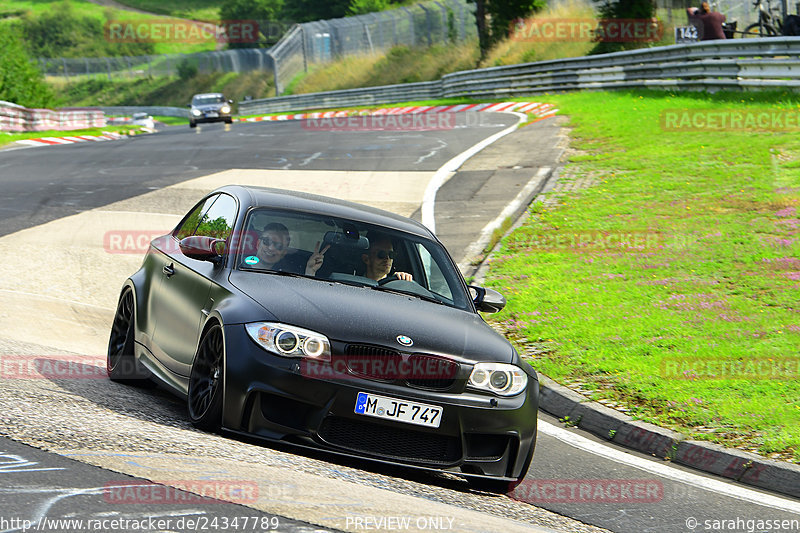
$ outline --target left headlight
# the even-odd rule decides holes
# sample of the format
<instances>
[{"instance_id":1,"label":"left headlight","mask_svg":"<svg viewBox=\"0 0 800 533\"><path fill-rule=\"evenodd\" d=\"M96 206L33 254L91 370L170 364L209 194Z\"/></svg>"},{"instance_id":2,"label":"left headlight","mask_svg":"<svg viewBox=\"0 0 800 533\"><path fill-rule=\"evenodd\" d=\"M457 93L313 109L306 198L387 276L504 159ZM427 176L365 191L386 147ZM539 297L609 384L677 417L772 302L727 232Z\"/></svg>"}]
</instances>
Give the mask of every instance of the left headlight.
<instances>
[{"instance_id":1,"label":"left headlight","mask_svg":"<svg viewBox=\"0 0 800 533\"><path fill-rule=\"evenodd\" d=\"M527 385L527 376L522 369L514 365L502 363L477 363L473 368L468 381L468 385L474 388L491 392L503 396L511 396L519 393L525 389Z\"/></svg>"},{"instance_id":2,"label":"left headlight","mask_svg":"<svg viewBox=\"0 0 800 533\"><path fill-rule=\"evenodd\" d=\"M200 116L202 113L199 109L193 108L191 110L192 115L196 116Z\"/></svg>"},{"instance_id":3,"label":"left headlight","mask_svg":"<svg viewBox=\"0 0 800 533\"><path fill-rule=\"evenodd\" d=\"M224 114L228 114L232 111L231 110L230 106L226 105L224 105L220 108L220 112Z\"/></svg>"},{"instance_id":4,"label":"left headlight","mask_svg":"<svg viewBox=\"0 0 800 533\"><path fill-rule=\"evenodd\" d=\"M330 343L326 336L306 329L274 322L260 322L247 324L246 329L250 337L263 348L277 355L288 357L303 357L318 360L330 360L331 356Z\"/></svg>"}]
</instances>

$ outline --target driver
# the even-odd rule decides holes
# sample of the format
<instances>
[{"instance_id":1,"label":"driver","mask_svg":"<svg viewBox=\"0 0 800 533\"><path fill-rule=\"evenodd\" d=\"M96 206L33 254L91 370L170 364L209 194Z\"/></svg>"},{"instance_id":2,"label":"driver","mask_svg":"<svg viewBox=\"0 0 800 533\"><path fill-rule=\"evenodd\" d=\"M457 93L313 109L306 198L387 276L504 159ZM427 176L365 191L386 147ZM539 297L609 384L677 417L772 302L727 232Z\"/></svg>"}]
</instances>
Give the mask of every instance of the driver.
<instances>
[{"instance_id":1,"label":"driver","mask_svg":"<svg viewBox=\"0 0 800 533\"><path fill-rule=\"evenodd\" d=\"M362 254L362 260L366 266L366 277L377 281L387 277L391 272L395 255L392 240L387 236L379 234L368 235L370 246L367 253ZM394 274L398 279L406 281L413 281L412 275L405 272L395 272Z\"/></svg>"}]
</instances>

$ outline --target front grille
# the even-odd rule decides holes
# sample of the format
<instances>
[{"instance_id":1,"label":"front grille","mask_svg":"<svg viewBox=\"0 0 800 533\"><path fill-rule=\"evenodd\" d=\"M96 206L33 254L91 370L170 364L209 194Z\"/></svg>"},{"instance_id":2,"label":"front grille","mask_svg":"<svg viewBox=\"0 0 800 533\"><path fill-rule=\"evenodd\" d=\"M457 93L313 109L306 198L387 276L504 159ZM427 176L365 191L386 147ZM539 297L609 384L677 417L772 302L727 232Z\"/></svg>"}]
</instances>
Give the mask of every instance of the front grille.
<instances>
[{"instance_id":1,"label":"front grille","mask_svg":"<svg viewBox=\"0 0 800 533\"><path fill-rule=\"evenodd\" d=\"M325 442L341 448L384 458L436 465L453 464L461 458L461 449L460 440L456 438L387 426L361 421L355 421L339 417L332 416L325 418L319 429L319 435Z\"/></svg>"},{"instance_id":2,"label":"front grille","mask_svg":"<svg viewBox=\"0 0 800 533\"><path fill-rule=\"evenodd\" d=\"M390 381L398 379L397 370L401 365L403 359L401 354L397 351L378 346L357 344L351 344L346 347L344 356L347 364L348 371L355 375L370 379Z\"/></svg>"},{"instance_id":3,"label":"front grille","mask_svg":"<svg viewBox=\"0 0 800 533\"><path fill-rule=\"evenodd\" d=\"M431 355L421 354L416 354L411 356L409 360L412 368L419 368L424 369L418 372L414 372L412 377L406 380L407 384L411 386L434 390L446 390L450 388L454 382L459 369L459 364L451 359Z\"/></svg>"},{"instance_id":4,"label":"front grille","mask_svg":"<svg viewBox=\"0 0 800 533\"><path fill-rule=\"evenodd\" d=\"M425 354L402 354L398 351L380 346L360 344L350 344L345 347L344 359L349 372L354 375L374 380L403 382L407 386L432 390L449 390L455 382L460 367L458 363L448 358Z\"/></svg>"}]
</instances>

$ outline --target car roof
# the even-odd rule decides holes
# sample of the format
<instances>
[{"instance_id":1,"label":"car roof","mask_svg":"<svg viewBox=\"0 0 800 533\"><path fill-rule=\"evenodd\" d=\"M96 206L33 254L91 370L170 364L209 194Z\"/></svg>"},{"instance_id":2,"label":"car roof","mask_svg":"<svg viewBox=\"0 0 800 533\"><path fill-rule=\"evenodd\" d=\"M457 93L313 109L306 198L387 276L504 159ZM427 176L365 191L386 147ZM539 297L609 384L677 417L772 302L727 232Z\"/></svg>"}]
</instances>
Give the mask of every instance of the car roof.
<instances>
[{"instance_id":1,"label":"car roof","mask_svg":"<svg viewBox=\"0 0 800 533\"><path fill-rule=\"evenodd\" d=\"M196 98L201 97L221 97L224 95L221 93L199 93L201 94L195 94L192 99Z\"/></svg>"},{"instance_id":2,"label":"car roof","mask_svg":"<svg viewBox=\"0 0 800 533\"><path fill-rule=\"evenodd\" d=\"M251 207L270 207L315 213L359 221L413 234L435 240L435 237L426 226L412 219L366 205L314 194L290 190L264 187L232 185L219 188L216 192L226 192L237 197L244 206Z\"/></svg>"}]
</instances>

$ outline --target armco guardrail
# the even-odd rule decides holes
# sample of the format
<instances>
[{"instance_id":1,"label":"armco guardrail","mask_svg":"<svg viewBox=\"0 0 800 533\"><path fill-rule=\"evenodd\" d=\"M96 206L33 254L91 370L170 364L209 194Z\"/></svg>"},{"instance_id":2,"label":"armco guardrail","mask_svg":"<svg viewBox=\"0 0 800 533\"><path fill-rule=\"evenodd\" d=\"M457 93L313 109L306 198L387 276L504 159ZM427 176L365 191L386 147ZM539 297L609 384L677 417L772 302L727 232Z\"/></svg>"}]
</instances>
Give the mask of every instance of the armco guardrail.
<instances>
[{"instance_id":1,"label":"armco guardrail","mask_svg":"<svg viewBox=\"0 0 800 533\"><path fill-rule=\"evenodd\" d=\"M489 98L528 95L554 91L651 88L699 90L800 88L800 36L752 39L734 39L658 47L591 56L457 72L443 76L439 81L307 94L241 102L239 108L241 114L252 114L355 105L363 105L456 97Z\"/></svg>"},{"instance_id":2,"label":"armco guardrail","mask_svg":"<svg viewBox=\"0 0 800 533\"><path fill-rule=\"evenodd\" d=\"M0 101L0 131L19 132L33 132L53 130L66 131L106 126L106 122L103 112L96 108L70 108L58 110L42 109L30 109L10 102Z\"/></svg>"},{"instance_id":3,"label":"armco guardrail","mask_svg":"<svg viewBox=\"0 0 800 533\"><path fill-rule=\"evenodd\" d=\"M151 115L166 116L184 118L189 118L189 108L157 106L113 106L111 107L99 107L106 115L115 116L129 116L135 113L146 113Z\"/></svg>"}]
</instances>

